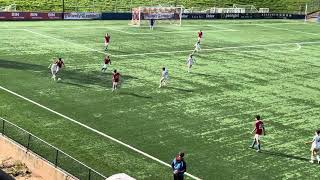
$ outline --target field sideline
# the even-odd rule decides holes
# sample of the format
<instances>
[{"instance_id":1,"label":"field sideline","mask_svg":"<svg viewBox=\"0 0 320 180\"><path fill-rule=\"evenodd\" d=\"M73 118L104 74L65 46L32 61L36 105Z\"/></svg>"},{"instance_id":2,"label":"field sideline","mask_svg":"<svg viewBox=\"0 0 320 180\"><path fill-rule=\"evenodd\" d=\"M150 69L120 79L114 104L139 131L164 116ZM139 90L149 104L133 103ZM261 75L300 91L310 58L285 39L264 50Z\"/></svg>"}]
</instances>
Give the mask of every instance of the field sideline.
<instances>
[{"instance_id":1,"label":"field sideline","mask_svg":"<svg viewBox=\"0 0 320 180\"><path fill-rule=\"evenodd\" d=\"M167 166L178 151L185 150L189 173L202 179L284 179L308 177L312 179L319 177L318 167L308 163L309 147L303 144L312 137L314 131L318 126L320 88L319 69L320 25L284 20L244 21L184 21L182 27L174 26L161 26L152 31L147 28L129 27L127 21L74 21L30 22L0 22L0 88L0 115L54 145L107 176L120 172L124 172L138 179L171 179L171 172ZM107 31L111 34L110 52L113 63L111 67L119 70L123 75L123 82L118 92L111 93L111 77L110 70L105 74L100 72L103 55L103 36ZM253 116L260 113L265 120L268 135L263 138L263 153L258 154L248 148L250 141ZM201 52L195 55L197 62L189 75L186 71L186 58L192 51L196 38L196 32L200 29L204 31L204 39ZM50 80L48 66L53 57L63 57L66 62L66 68L61 75L62 81L57 83ZM168 87L161 89L157 87L162 66L168 67L170 79ZM53 113L5 91L4 87L58 113ZM111 136L104 139L103 134ZM69 121L67 117L78 122ZM142 152L137 154L136 148Z\"/></svg>"}]
</instances>

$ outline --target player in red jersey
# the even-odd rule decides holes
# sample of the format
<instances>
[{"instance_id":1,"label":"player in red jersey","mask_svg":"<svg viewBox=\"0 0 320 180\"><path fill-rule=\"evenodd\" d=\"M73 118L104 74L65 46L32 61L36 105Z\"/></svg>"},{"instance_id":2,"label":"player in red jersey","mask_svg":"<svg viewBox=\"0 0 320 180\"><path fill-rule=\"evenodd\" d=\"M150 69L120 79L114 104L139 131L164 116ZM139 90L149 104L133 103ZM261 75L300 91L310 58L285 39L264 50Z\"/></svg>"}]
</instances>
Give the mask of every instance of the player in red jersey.
<instances>
[{"instance_id":1,"label":"player in red jersey","mask_svg":"<svg viewBox=\"0 0 320 180\"><path fill-rule=\"evenodd\" d=\"M62 58L57 59L59 60L54 60L54 61L51 65L51 67L52 79L56 80L56 76L61 69L65 66L64 61L63 62ZM59 77L58 80L60 79Z\"/></svg>"},{"instance_id":2,"label":"player in red jersey","mask_svg":"<svg viewBox=\"0 0 320 180\"><path fill-rule=\"evenodd\" d=\"M108 66L111 65L111 61L109 56L107 54L105 57L101 71L104 72L106 71Z\"/></svg>"},{"instance_id":3,"label":"player in red jersey","mask_svg":"<svg viewBox=\"0 0 320 180\"><path fill-rule=\"evenodd\" d=\"M110 38L111 38L109 34L107 33L104 38L105 44L105 51L109 50L108 49L109 44L110 42Z\"/></svg>"},{"instance_id":4,"label":"player in red jersey","mask_svg":"<svg viewBox=\"0 0 320 180\"><path fill-rule=\"evenodd\" d=\"M203 36L203 32L200 30L198 33L198 41L200 42L201 41Z\"/></svg>"},{"instance_id":5,"label":"player in red jersey","mask_svg":"<svg viewBox=\"0 0 320 180\"><path fill-rule=\"evenodd\" d=\"M257 152L260 152L261 148L261 145L260 136L265 135L266 135L265 131L264 124L261 119L260 115L257 115L255 119L254 129L253 129L252 133L255 133L253 141L251 146L249 147L253 148L257 143Z\"/></svg>"},{"instance_id":6,"label":"player in red jersey","mask_svg":"<svg viewBox=\"0 0 320 180\"><path fill-rule=\"evenodd\" d=\"M115 91L117 88L118 84L120 80L120 76L121 76L119 72L116 71L118 70L114 70L113 77L112 75L112 80L113 84L112 91Z\"/></svg>"}]
</instances>

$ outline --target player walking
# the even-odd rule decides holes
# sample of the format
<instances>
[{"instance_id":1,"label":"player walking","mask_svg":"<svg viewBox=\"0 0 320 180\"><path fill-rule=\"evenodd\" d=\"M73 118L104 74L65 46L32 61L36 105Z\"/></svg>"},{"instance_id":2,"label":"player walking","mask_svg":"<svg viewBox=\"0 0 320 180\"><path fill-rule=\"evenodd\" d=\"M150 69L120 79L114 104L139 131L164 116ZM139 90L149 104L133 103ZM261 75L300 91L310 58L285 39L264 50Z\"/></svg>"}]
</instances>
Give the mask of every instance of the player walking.
<instances>
[{"instance_id":1,"label":"player walking","mask_svg":"<svg viewBox=\"0 0 320 180\"><path fill-rule=\"evenodd\" d=\"M107 54L105 57L101 71L104 72L106 71L108 66L111 65L111 61L109 56Z\"/></svg>"},{"instance_id":2,"label":"player walking","mask_svg":"<svg viewBox=\"0 0 320 180\"><path fill-rule=\"evenodd\" d=\"M195 59L194 59L192 54L188 57L187 62L188 73L190 73L193 63L195 63Z\"/></svg>"},{"instance_id":3,"label":"player walking","mask_svg":"<svg viewBox=\"0 0 320 180\"><path fill-rule=\"evenodd\" d=\"M109 44L110 42L110 38L111 38L109 34L107 33L104 38L104 43L105 41L104 45L105 43L105 51L109 50L108 49Z\"/></svg>"},{"instance_id":4,"label":"player walking","mask_svg":"<svg viewBox=\"0 0 320 180\"><path fill-rule=\"evenodd\" d=\"M118 84L120 80L120 76L121 76L119 72L116 71L118 70L114 70L112 77L113 86L112 87L112 92L114 92L117 88Z\"/></svg>"},{"instance_id":5,"label":"player walking","mask_svg":"<svg viewBox=\"0 0 320 180\"><path fill-rule=\"evenodd\" d=\"M257 152L260 152L261 148L261 145L260 136L265 135L266 135L264 125L261 119L260 115L257 115L255 119L254 129L253 129L252 133L256 132L255 133L254 138L251 146L249 147L253 148L257 143Z\"/></svg>"},{"instance_id":6,"label":"player walking","mask_svg":"<svg viewBox=\"0 0 320 180\"><path fill-rule=\"evenodd\" d=\"M320 149L320 130L317 130L315 133L315 135L312 140L313 141L306 142L306 144L311 144L311 158L310 162L312 163L316 160L317 160L319 164L320 163L320 159L318 153Z\"/></svg>"},{"instance_id":7,"label":"player walking","mask_svg":"<svg viewBox=\"0 0 320 180\"><path fill-rule=\"evenodd\" d=\"M54 60L52 64L51 65L50 70L51 68L52 80L53 78L56 82L56 77L58 73L65 65L63 60L62 59L62 58L57 59L59 60Z\"/></svg>"},{"instance_id":8,"label":"player walking","mask_svg":"<svg viewBox=\"0 0 320 180\"><path fill-rule=\"evenodd\" d=\"M203 32L200 30L198 33L198 41L201 41L203 36Z\"/></svg>"},{"instance_id":9,"label":"player walking","mask_svg":"<svg viewBox=\"0 0 320 180\"><path fill-rule=\"evenodd\" d=\"M168 70L164 67L163 66L162 70L160 82L159 88L160 88L166 85L167 81L169 77L168 76Z\"/></svg>"}]
</instances>

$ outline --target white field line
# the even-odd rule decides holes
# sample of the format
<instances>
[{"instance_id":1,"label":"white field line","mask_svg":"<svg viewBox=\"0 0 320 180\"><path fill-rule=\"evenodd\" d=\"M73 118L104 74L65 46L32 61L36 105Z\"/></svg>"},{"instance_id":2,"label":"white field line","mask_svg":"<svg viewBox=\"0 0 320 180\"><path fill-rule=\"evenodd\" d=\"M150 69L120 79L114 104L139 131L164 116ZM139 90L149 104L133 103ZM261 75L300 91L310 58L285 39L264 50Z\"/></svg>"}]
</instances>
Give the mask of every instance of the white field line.
<instances>
[{"instance_id":1,"label":"white field line","mask_svg":"<svg viewBox=\"0 0 320 180\"><path fill-rule=\"evenodd\" d=\"M139 34L143 35L148 34L178 34L192 32L196 33L198 31L192 30L186 30L188 31L182 30L178 30L167 32L151 32L147 33L143 32L139 33L140 32L131 32L115 28L95 26L92 26L88 27L79 27L61 28L39 28L39 30L64 30L81 29L108 29L112 31L115 31L127 34L135 35L139 35ZM228 28L216 27L219 30L208 30L205 32L217 32L240 31L238 30ZM3 30L28 30L33 31L30 29L20 29L16 28L18 29L0 29L0 31ZM36 30L38 29L34 29L32 30ZM214 27L216 26L212 26Z\"/></svg>"},{"instance_id":2,"label":"white field line","mask_svg":"<svg viewBox=\"0 0 320 180\"><path fill-rule=\"evenodd\" d=\"M292 45L296 45L298 46L297 50L301 49L301 46L305 44L320 44L320 41L315 41L313 42L304 42L288 43L270 44L255 45L239 46L223 47L219 48L215 48L201 49L201 51L220 51L236 49L247 48L266 47L279 46ZM182 50L178 51L169 51L163 52L145 53L128 54L122 55L113 55L113 57L120 57L139 56L151 55L166 54L182 53L187 52L193 52L193 50ZM300 44L298 45L296 44ZM299 49L299 45L300 47Z\"/></svg>"},{"instance_id":3,"label":"white field line","mask_svg":"<svg viewBox=\"0 0 320 180\"><path fill-rule=\"evenodd\" d=\"M104 54L106 54L106 52L98 50L84 46L80 44L68 41L61 39L51 36L47 35L37 32L27 29L22 29L25 31L35 34L40 36L49 38L64 42L76 45L89 50Z\"/></svg>"},{"instance_id":4,"label":"white field line","mask_svg":"<svg viewBox=\"0 0 320 180\"><path fill-rule=\"evenodd\" d=\"M316 35L316 36L320 35L320 34L308 32L295 30L284 28L276 27L272 26L260 25L256 25L259 26L273 29L282 30L294 32L306 34L312 35Z\"/></svg>"},{"instance_id":5,"label":"white field line","mask_svg":"<svg viewBox=\"0 0 320 180\"><path fill-rule=\"evenodd\" d=\"M163 161L140 150L134 147L119 140L108 135L90 127L75 120L67 116L53 110L36 102L29 99L12 91L5 88L0 85L0 89L1 89L9 93L27 101L42 108L51 112L70 121L83 127L100 135L115 142L124 146L138 153L155 161L156 161L161 164L171 168L171 165L166 163ZM197 180L201 180L201 179L188 173L186 173L186 175L192 178Z\"/></svg>"}]
</instances>

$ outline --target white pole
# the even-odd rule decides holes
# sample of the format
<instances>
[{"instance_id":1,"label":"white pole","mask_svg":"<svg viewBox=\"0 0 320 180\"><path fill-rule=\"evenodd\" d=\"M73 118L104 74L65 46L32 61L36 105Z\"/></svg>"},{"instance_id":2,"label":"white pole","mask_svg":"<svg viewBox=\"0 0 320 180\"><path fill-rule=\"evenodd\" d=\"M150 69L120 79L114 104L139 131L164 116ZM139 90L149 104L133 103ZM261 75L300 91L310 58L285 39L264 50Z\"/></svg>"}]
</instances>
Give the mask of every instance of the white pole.
<instances>
[{"instance_id":1,"label":"white pole","mask_svg":"<svg viewBox=\"0 0 320 180\"><path fill-rule=\"evenodd\" d=\"M138 24L140 27L141 23L141 7L139 7L139 24Z\"/></svg>"},{"instance_id":2,"label":"white pole","mask_svg":"<svg viewBox=\"0 0 320 180\"><path fill-rule=\"evenodd\" d=\"M180 27L182 24L182 11L183 11L182 7L180 7Z\"/></svg>"},{"instance_id":3,"label":"white pole","mask_svg":"<svg viewBox=\"0 0 320 180\"><path fill-rule=\"evenodd\" d=\"M308 4L306 2L305 11L305 22L307 22L307 12Z\"/></svg>"}]
</instances>

